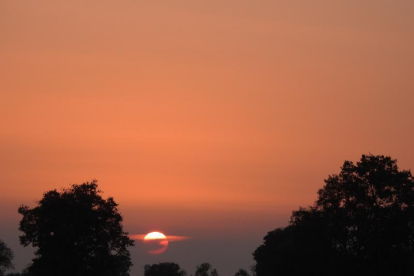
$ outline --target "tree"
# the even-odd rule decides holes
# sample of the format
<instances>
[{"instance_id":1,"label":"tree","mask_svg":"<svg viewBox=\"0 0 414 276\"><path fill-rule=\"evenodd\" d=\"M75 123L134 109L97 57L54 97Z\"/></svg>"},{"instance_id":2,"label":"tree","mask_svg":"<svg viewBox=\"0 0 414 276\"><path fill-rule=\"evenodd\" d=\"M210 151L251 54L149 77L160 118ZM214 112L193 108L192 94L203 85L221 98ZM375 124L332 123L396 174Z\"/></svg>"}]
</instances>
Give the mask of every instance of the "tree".
<instances>
[{"instance_id":1,"label":"tree","mask_svg":"<svg viewBox=\"0 0 414 276\"><path fill-rule=\"evenodd\" d=\"M35 208L30 208L26 206L21 206L18 211L23 216L18 229L24 233L20 238L21 244L25 246L31 245L36 248L34 261L28 268L28 272L36 276L53 276L57 275L64 276L128 276L131 263L130 254L126 247L133 246L134 243L123 230L122 221L123 219L117 208L118 204L111 197L103 199L96 180L78 185L74 184L68 189L64 189L59 192L55 190L46 192Z\"/></svg>"},{"instance_id":2,"label":"tree","mask_svg":"<svg viewBox=\"0 0 414 276\"><path fill-rule=\"evenodd\" d=\"M29 273L27 268L26 268L24 269L23 269L22 273L9 273L5 276L33 276L33 274Z\"/></svg>"},{"instance_id":3,"label":"tree","mask_svg":"<svg viewBox=\"0 0 414 276\"><path fill-rule=\"evenodd\" d=\"M218 276L218 273L216 269L212 267L212 265L211 264L206 262L207 263L203 263L197 266L196 269L195 276Z\"/></svg>"},{"instance_id":4,"label":"tree","mask_svg":"<svg viewBox=\"0 0 414 276\"><path fill-rule=\"evenodd\" d=\"M308 273L323 275L411 275L414 271L412 264L414 260L414 182L411 172L398 169L397 161L385 156L375 156L370 154L362 156L360 161L355 164L349 161L345 161L338 175L331 175L325 181L324 187L318 191L318 198L314 205L294 211L288 227L277 229L268 233L263 243L253 254L256 261L256 270L257 276L277 275L301 275Z\"/></svg>"},{"instance_id":5,"label":"tree","mask_svg":"<svg viewBox=\"0 0 414 276\"><path fill-rule=\"evenodd\" d=\"M12 250L1 240L0 241L0 276L1 276L5 275L5 271L9 269L13 269L14 267L12 263L12 261L14 257Z\"/></svg>"},{"instance_id":6,"label":"tree","mask_svg":"<svg viewBox=\"0 0 414 276\"><path fill-rule=\"evenodd\" d=\"M183 270L179 268L181 267L178 264L170 262L164 262L166 263L161 263L157 264L149 265L148 264L144 266L144 276L184 276L188 274Z\"/></svg>"},{"instance_id":7,"label":"tree","mask_svg":"<svg viewBox=\"0 0 414 276\"><path fill-rule=\"evenodd\" d=\"M237 273L236 272L235 276L250 276L250 275L247 271L243 269L239 269Z\"/></svg>"}]
</instances>

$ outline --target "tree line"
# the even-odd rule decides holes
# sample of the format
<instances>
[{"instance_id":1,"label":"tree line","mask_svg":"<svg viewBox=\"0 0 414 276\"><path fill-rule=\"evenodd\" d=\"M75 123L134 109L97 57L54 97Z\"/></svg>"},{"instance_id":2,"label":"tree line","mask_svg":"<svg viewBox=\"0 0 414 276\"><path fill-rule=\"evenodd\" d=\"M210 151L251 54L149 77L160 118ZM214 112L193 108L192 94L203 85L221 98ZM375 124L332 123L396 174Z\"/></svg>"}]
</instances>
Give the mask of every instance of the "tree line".
<instances>
[{"instance_id":1,"label":"tree line","mask_svg":"<svg viewBox=\"0 0 414 276\"><path fill-rule=\"evenodd\" d=\"M161 263L155 264L150 265L148 264L144 266L144 276L188 276L188 273L184 270L180 268L179 264L171 262L165 262ZM194 276L219 276L218 272L211 264L206 262L196 266L196 270ZM29 272L27 268L21 273L9 273L4 276L34 276L35 274ZM239 269L233 276L251 276L247 271L243 269ZM5 274L0 274L1 275Z\"/></svg>"},{"instance_id":2,"label":"tree line","mask_svg":"<svg viewBox=\"0 0 414 276\"><path fill-rule=\"evenodd\" d=\"M414 275L414 181L410 170L399 170L396 160L388 156L364 154L358 162L344 161L339 174L329 175L324 185L317 193L318 197L313 205L293 211L288 226L271 231L264 237L263 242L252 254L255 262L250 274L257 276L312 275ZM21 273L9 273L8 276L129 276L132 264L128 248L135 244L123 230L122 223L123 219L113 198L103 199L96 181L74 184L68 189L48 191L33 209L23 205L17 210L22 216L18 229L23 233L19 238L23 246L31 245L36 248L35 257L26 269ZM176 263L161 263L144 266L144 276L184 276L188 274ZM5 271L13 268L13 252L0 240L0 276L5 275ZM207 262L196 267L195 276L219 276L218 272ZM249 276L248 272L241 269L234 276Z\"/></svg>"}]
</instances>

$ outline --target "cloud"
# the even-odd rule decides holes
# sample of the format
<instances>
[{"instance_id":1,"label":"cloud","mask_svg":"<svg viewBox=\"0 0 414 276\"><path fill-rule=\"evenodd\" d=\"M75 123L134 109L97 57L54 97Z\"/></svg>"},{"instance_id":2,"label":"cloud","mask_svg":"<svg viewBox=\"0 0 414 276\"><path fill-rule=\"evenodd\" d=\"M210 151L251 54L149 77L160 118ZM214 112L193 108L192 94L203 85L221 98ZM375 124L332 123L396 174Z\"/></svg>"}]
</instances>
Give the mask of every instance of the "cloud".
<instances>
[{"instance_id":1,"label":"cloud","mask_svg":"<svg viewBox=\"0 0 414 276\"><path fill-rule=\"evenodd\" d=\"M182 241L183 240L191 239L191 237L185 236L170 235L166 235L166 239L170 242ZM130 239L137 240L144 240L146 234L136 234L132 235L129 235Z\"/></svg>"}]
</instances>

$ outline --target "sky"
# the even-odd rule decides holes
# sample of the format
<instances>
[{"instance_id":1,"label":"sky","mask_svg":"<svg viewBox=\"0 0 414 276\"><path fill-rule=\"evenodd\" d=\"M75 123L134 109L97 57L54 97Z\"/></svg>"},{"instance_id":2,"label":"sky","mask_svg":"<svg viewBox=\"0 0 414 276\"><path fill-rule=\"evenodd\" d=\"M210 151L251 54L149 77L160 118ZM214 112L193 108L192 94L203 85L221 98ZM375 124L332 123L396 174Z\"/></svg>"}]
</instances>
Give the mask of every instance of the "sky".
<instances>
[{"instance_id":1,"label":"sky","mask_svg":"<svg viewBox=\"0 0 414 276\"><path fill-rule=\"evenodd\" d=\"M96 179L104 197L113 196L124 218L124 229L131 234L143 234L153 231L191 237L187 240L171 243L164 254L149 256L139 241L131 250L133 264L132 275L142 275L144 264L168 261L177 262L191 274L198 263L209 262L223 275L233 275L240 268L248 269L253 263L252 254L268 231L287 225L292 211L314 202L328 175L338 173L344 160L357 161L363 153L384 154L396 158L401 169L414 169L413 139L414 128L414 0L323 0L317 1L239 0L179 1L101 0L45 1L0 0L0 236L14 251L17 272L31 262L33 249L20 246L17 208L22 204L34 207L45 191L67 187Z\"/></svg>"}]
</instances>

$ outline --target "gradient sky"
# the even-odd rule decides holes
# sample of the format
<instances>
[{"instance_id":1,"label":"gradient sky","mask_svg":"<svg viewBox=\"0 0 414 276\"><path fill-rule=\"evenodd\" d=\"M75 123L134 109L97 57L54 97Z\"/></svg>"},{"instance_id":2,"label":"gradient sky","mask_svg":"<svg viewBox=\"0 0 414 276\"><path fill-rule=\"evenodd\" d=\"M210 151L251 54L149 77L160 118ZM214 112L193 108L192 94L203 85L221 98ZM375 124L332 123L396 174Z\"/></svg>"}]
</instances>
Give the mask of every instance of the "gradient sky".
<instances>
[{"instance_id":1,"label":"gradient sky","mask_svg":"<svg viewBox=\"0 0 414 276\"><path fill-rule=\"evenodd\" d=\"M326 177L337 172L345 159L356 161L364 153L383 154L398 158L400 169L414 168L414 0L276 1L219 0L199 1L152 0L46 1L0 0L0 237L14 250L17 270L21 270L31 259L32 249L21 247L18 242L18 206L23 203L33 207L44 191L97 179L105 196L113 196L120 205L125 230L135 235L157 230L169 235L185 235L193 239L171 244L164 255L148 256L139 241L131 250L134 264L132 275L141 275L143 264L174 260L191 274L200 262L210 261L224 276L233 275L239 267L247 269L253 262L251 255L269 230L287 225L292 210L312 204Z\"/></svg>"}]
</instances>

